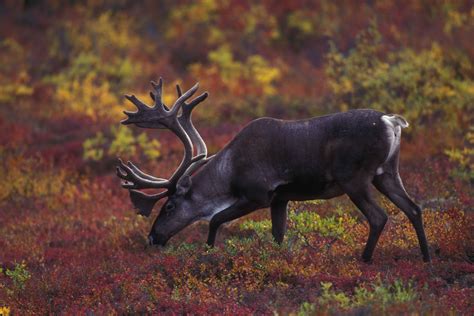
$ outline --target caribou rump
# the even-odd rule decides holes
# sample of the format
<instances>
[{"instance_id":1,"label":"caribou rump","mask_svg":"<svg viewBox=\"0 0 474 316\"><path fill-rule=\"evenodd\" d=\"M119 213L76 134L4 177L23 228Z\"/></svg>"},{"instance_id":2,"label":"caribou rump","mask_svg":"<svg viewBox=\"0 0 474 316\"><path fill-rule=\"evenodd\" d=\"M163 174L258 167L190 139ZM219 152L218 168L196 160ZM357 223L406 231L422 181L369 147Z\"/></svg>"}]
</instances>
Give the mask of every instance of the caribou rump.
<instances>
[{"instance_id":1,"label":"caribou rump","mask_svg":"<svg viewBox=\"0 0 474 316\"><path fill-rule=\"evenodd\" d=\"M162 101L162 79L157 83L152 82L153 90L150 94L155 103L151 108L133 96L126 96L137 108L136 112L124 112L128 117L121 124L132 124L144 128L168 129L175 133L184 145L184 156L178 168L169 179L157 178L142 171L130 161L126 164L119 160L117 175L124 180L121 185L129 190L132 203L140 215L149 216L156 202L161 199L167 197L148 237L150 243L164 246L169 239L183 229L198 220L210 220L207 244L214 245L218 228L224 223L241 217L258 209L270 207L273 236L276 242L282 243L286 229L288 201L297 200L328 199L346 194L366 217L370 227L368 239L361 258L365 261L370 261L377 242L388 218L384 210L376 203L371 193L371 184L405 213L416 231L424 261L431 261L423 226L421 208L411 200L403 186L399 173L399 161L401 130L409 125L401 115L384 113L368 109L360 109L302 120L289 121L271 118L260 118L249 123L221 150L214 156L208 158L206 145L192 123L191 116L193 109L208 96L207 92L186 103L198 89L198 83L183 94L177 85L178 98L172 107L168 108ZM155 194L146 194L139 189L166 189Z\"/></svg>"}]
</instances>

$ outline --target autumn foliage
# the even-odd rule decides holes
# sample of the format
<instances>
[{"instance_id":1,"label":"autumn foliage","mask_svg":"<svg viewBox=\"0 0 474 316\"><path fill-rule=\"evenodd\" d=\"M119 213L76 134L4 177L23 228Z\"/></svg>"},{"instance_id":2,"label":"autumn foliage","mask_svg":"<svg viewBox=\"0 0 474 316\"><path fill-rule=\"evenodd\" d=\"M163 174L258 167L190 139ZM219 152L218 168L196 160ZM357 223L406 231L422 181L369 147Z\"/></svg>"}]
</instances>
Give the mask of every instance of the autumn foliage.
<instances>
[{"instance_id":1,"label":"autumn foliage","mask_svg":"<svg viewBox=\"0 0 474 316\"><path fill-rule=\"evenodd\" d=\"M165 1L93 0L83 1L0 1L0 246L0 314L106 314L153 313L234 314L474 314L474 227L473 223L474 141L474 8L470 1L233 1ZM370 108L403 115L411 124L404 132L401 152L401 173L409 194L424 208L424 223L433 263L422 263L415 232L408 220L389 200L376 196L390 217L370 265L358 260L367 238L368 226L362 215L347 198L290 204L288 232L282 245L273 243L268 210L260 210L223 228L215 248L205 247L207 224L201 221L179 233L165 250L147 246L146 236L154 218L137 217L114 172L116 156L135 161L156 176L168 176L175 169L182 154L181 144L168 132L119 126L125 109L131 109L122 96L131 92L146 100L149 81L161 76L165 79L164 102L171 105L176 96L171 87L177 83L188 89L196 80L211 96L196 110L193 119L212 153L219 151L251 119L262 116L295 119L359 108Z\"/></svg>"}]
</instances>

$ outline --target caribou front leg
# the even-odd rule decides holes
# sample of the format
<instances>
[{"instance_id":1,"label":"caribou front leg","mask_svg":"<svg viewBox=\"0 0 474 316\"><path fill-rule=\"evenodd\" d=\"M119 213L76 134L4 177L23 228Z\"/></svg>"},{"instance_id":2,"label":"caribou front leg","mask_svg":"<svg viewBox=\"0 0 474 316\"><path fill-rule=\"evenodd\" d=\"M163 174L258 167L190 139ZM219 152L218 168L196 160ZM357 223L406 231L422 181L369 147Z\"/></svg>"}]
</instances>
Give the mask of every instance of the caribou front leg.
<instances>
[{"instance_id":1,"label":"caribou front leg","mask_svg":"<svg viewBox=\"0 0 474 316\"><path fill-rule=\"evenodd\" d=\"M287 222L287 207L288 201L274 200L271 205L272 234L275 241L280 245L283 241L286 230Z\"/></svg>"},{"instance_id":2,"label":"caribou front leg","mask_svg":"<svg viewBox=\"0 0 474 316\"><path fill-rule=\"evenodd\" d=\"M222 224L233 220L241 217L250 213L258 208L258 206L255 202L251 202L246 199L241 199L234 203L234 204L213 216L210 222L209 227L209 232L207 242L209 246L213 247L214 245L218 229Z\"/></svg>"}]
</instances>

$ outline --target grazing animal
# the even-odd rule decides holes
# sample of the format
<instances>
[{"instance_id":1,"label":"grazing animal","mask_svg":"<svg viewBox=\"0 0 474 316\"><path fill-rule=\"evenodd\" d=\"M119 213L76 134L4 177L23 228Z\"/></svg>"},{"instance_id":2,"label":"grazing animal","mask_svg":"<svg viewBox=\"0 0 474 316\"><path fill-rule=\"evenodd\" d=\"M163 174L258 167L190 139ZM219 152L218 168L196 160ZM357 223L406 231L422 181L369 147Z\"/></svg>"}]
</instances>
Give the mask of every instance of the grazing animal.
<instances>
[{"instance_id":1,"label":"grazing animal","mask_svg":"<svg viewBox=\"0 0 474 316\"><path fill-rule=\"evenodd\" d=\"M136 112L124 112L128 117L121 124L132 124L144 128L167 129L175 133L184 145L184 156L178 168L169 179L156 178L143 172L131 162L125 164L120 159L116 174L125 181L121 185L130 191L131 201L140 214L149 216L155 203L163 197L167 199L154 223L148 238L150 243L164 246L170 238L195 221L204 219L210 221L207 244L214 245L218 228L223 224L262 208L270 207L273 238L280 244L283 240L286 228L288 200L328 199L346 194L367 218L370 228L368 240L362 255L363 261L370 261L377 242L387 220L387 214L375 201L369 190L372 184L406 214L416 231L424 261L431 261L423 226L421 209L410 198L406 192L399 174L399 161L401 130L409 125L402 116L365 109L355 110L307 119L290 121L271 118L256 119L243 128L225 147L212 157L208 157L206 145L191 122L191 114L194 108L209 95L205 93L186 103L198 88L198 83L183 94L177 85L178 97L171 109L162 103L162 79L157 83L152 82L153 90L150 94L155 103L151 108L133 96L126 96L137 108ZM139 189L166 189L156 194L146 194Z\"/></svg>"}]
</instances>

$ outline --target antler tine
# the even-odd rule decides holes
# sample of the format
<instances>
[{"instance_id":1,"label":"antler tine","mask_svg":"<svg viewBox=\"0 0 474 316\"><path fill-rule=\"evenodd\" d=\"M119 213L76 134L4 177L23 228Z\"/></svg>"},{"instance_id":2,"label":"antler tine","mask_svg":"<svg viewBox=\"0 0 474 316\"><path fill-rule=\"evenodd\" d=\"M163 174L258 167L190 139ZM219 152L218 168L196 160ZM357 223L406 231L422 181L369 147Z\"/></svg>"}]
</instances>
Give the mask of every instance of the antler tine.
<instances>
[{"instance_id":1,"label":"antler tine","mask_svg":"<svg viewBox=\"0 0 474 316\"><path fill-rule=\"evenodd\" d=\"M163 79L160 77L157 83L153 81L151 81L151 84L154 89L157 96L161 97L162 93Z\"/></svg>"},{"instance_id":2,"label":"antler tine","mask_svg":"<svg viewBox=\"0 0 474 316\"><path fill-rule=\"evenodd\" d=\"M125 95L126 100L127 99L137 107L138 111L141 111L149 109L149 107L141 101L134 95ZM125 111L123 112L126 114L133 114L133 112Z\"/></svg>"},{"instance_id":3,"label":"antler tine","mask_svg":"<svg viewBox=\"0 0 474 316\"><path fill-rule=\"evenodd\" d=\"M193 145L188 135L184 129L181 125L177 119L176 124L172 129L173 131L178 137L184 145L184 155L182 160L176 171L173 174L168 181L173 184L176 184L177 182L192 162L193 150Z\"/></svg>"},{"instance_id":4,"label":"antler tine","mask_svg":"<svg viewBox=\"0 0 474 316\"><path fill-rule=\"evenodd\" d=\"M186 119L187 115L184 116L185 120L179 118L183 117L184 112L180 117L177 116L180 108L184 110L183 106L187 103L184 102L191 97L197 90L199 86L199 83L196 83L193 87L188 90L182 95L179 87L178 94L181 94L175 102L172 107L170 111L171 117L176 118L176 124L172 124L169 128L179 137L183 144L185 150L183 158L178 168L173 174L169 180L170 183L176 184L180 177L185 173L188 168L193 162L193 143L192 138L196 138L195 133L189 133L190 129L187 123L188 119ZM182 124L184 121L184 125Z\"/></svg>"},{"instance_id":5,"label":"antler tine","mask_svg":"<svg viewBox=\"0 0 474 316\"><path fill-rule=\"evenodd\" d=\"M199 83L196 83L193 87L188 90L183 94L180 95L173 105L170 111L176 114L177 114L180 108L184 105L186 100L187 100L196 92L199 87ZM179 95L181 91L179 89L178 93Z\"/></svg>"},{"instance_id":6,"label":"antler tine","mask_svg":"<svg viewBox=\"0 0 474 316\"><path fill-rule=\"evenodd\" d=\"M165 197L169 196L174 185L165 179L157 178L148 175L139 170L133 163L129 162L125 165L119 158L119 166L117 166L117 176L126 181L122 182L122 187L129 189L130 197L132 203L137 212L137 214L148 217L157 201ZM167 190L151 195L147 194L135 189L143 189L146 188L161 188Z\"/></svg>"},{"instance_id":7,"label":"antler tine","mask_svg":"<svg viewBox=\"0 0 474 316\"><path fill-rule=\"evenodd\" d=\"M150 82L153 88L153 91L149 92L151 97L154 101L154 109L163 110L167 113L169 111L168 107L162 102L162 97L163 79L160 77L157 83L153 81Z\"/></svg>"},{"instance_id":8,"label":"antler tine","mask_svg":"<svg viewBox=\"0 0 474 316\"><path fill-rule=\"evenodd\" d=\"M191 139L192 143L196 146L196 155L195 159L199 157L202 159L207 157L207 147L204 141L199 133L194 126L191 119L193 109L200 103L206 99L210 95L206 92L205 92L194 99L189 103L184 105L182 109L182 115L178 118L179 122L182 126L188 135ZM178 83L176 86L178 97L182 96L181 88Z\"/></svg>"},{"instance_id":9,"label":"antler tine","mask_svg":"<svg viewBox=\"0 0 474 316\"><path fill-rule=\"evenodd\" d=\"M166 179L160 178L155 177L147 174L142 171L134 164L130 161L128 161L127 164L133 171L134 173L143 178L146 179L154 181L166 181Z\"/></svg>"},{"instance_id":10,"label":"antler tine","mask_svg":"<svg viewBox=\"0 0 474 316\"><path fill-rule=\"evenodd\" d=\"M209 96L209 93L207 91L197 97L191 101L187 107L190 108L189 112L191 112L194 108L196 106L203 101Z\"/></svg>"},{"instance_id":11,"label":"antler tine","mask_svg":"<svg viewBox=\"0 0 474 316\"><path fill-rule=\"evenodd\" d=\"M178 97L181 97L182 95L182 91L180 86L178 85L180 84L176 84L176 86Z\"/></svg>"},{"instance_id":12,"label":"antler tine","mask_svg":"<svg viewBox=\"0 0 474 316\"><path fill-rule=\"evenodd\" d=\"M196 129L193 124L191 119L193 110L199 103L203 101L208 97L208 93L206 92L196 98L190 103L183 107L183 111L181 116L179 119L180 123L186 131L190 137L193 143L196 147L196 156L202 155L207 156L207 147L199 132Z\"/></svg>"},{"instance_id":13,"label":"antler tine","mask_svg":"<svg viewBox=\"0 0 474 316\"><path fill-rule=\"evenodd\" d=\"M145 178L141 176L134 171L135 166L131 167L124 164L122 160L118 158L119 166L117 166L116 171L117 176L125 181L122 183L122 187L129 189L131 189L158 188L156 189L163 188L170 189L171 185L170 181L163 179L158 178L150 179L145 173L146 177Z\"/></svg>"}]
</instances>

